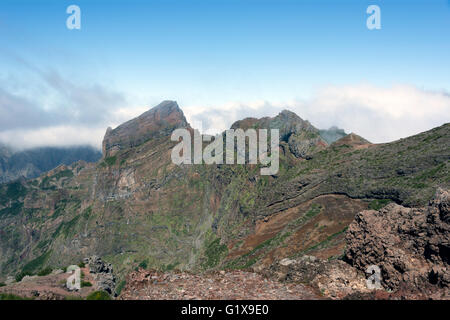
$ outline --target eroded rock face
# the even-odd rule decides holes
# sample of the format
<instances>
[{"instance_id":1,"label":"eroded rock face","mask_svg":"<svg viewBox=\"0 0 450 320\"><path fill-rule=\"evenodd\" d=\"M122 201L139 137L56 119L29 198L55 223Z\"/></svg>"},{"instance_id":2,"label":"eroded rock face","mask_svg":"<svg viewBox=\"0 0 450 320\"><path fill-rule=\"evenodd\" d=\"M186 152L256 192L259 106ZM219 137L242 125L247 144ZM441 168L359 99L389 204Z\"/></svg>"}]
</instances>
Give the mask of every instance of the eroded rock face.
<instances>
[{"instance_id":1,"label":"eroded rock face","mask_svg":"<svg viewBox=\"0 0 450 320\"><path fill-rule=\"evenodd\" d=\"M359 270L364 270L371 265L377 265L381 268L382 276L382 285L386 288L393 290L405 289L419 292L440 290L448 297L450 281L450 270L449 266L450 250L450 241L449 206L450 200L449 191L440 189L427 208L408 208L395 204L391 204L378 211L368 210L360 212L349 227L346 237L347 249L345 259Z\"/></svg>"},{"instance_id":2,"label":"eroded rock face","mask_svg":"<svg viewBox=\"0 0 450 320\"><path fill-rule=\"evenodd\" d=\"M163 101L159 105L144 113L138 117L127 122L114 129L108 128L103 141L103 157L112 156L121 150L137 146L152 138L157 138L163 136L168 136L174 129L187 127L189 126L183 113L175 101Z\"/></svg>"},{"instance_id":3,"label":"eroded rock face","mask_svg":"<svg viewBox=\"0 0 450 320\"><path fill-rule=\"evenodd\" d=\"M283 259L271 265L266 274L271 278L275 278L280 281L297 283L308 284L314 287L324 296L335 299L342 298L355 293L366 293L370 292L366 285L364 274L343 261L339 260L333 260L331 261L319 259L313 256L305 255L295 259Z\"/></svg>"}]
</instances>

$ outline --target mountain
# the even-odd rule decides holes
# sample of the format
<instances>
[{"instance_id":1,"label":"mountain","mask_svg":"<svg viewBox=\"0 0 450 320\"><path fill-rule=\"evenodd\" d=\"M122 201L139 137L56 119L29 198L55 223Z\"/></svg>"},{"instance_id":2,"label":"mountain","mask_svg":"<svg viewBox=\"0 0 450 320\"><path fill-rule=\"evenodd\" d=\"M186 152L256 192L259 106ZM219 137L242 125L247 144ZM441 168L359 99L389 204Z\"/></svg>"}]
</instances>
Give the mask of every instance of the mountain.
<instances>
[{"instance_id":1,"label":"mountain","mask_svg":"<svg viewBox=\"0 0 450 320\"><path fill-rule=\"evenodd\" d=\"M47 147L35 148L22 151L15 151L8 147L0 145L0 184L18 179L22 177L28 179L37 177L42 173L53 169L62 164L68 165L74 162L81 160L89 162L95 162L99 160L101 156L101 152L89 146L65 147Z\"/></svg>"},{"instance_id":2,"label":"mountain","mask_svg":"<svg viewBox=\"0 0 450 320\"><path fill-rule=\"evenodd\" d=\"M320 131L291 111L283 110L280 114L273 118L267 117L259 119L253 118L248 118L236 122L232 124L231 129L241 129L246 130L250 128L258 129L263 128L280 130L280 141L285 142L288 146L291 153L298 158L307 158L313 153L322 150L328 146L327 142L322 139L320 135Z\"/></svg>"},{"instance_id":3,"label":"mountain","mask_svg":"<svg viewBox=\"0 0 450 320\"><path fill-rule=\"evenodd\" d=\"M274 261L289 257L298 257L306 254L322 259L339 259L344 256L346 230L358 213L369 208L378 210L391 202L407 207L426 205L439 187L449 189L450 123L408 138L384 144L372 144L352 133L329 145L321 136L319 130L293 113L285 110L273 118L248 118L234 123L232 128L280 128L280 169L277 175L261 176L259 165L174 165L170 157L175 143L169 139L174 128L190 128L181 110L175 101L166 101L158 106L116 128L107 130L103 144L103 158L96 163L78 162L57 168L29 181L20 180L0 186L0 278L19 273L34 273L47 266L62 267L78 262L91 255L97 255L112 263L120 281L139 265L164 270L181 269L195 272L212 269L250 269L260 272L270 267Z\"/></svg>"},{"instance_id":4,"label":"mountain","mask_svg":"<svg viewBox=\"0 0 450 320\"><path fill-rule=\"evenodd\" d=\"M333 126L326 130L319 130L320 136L329 144L331 144L336 141L346 136L347 135L343 129L339 129L338 127L334 126Z\"/></svg>"}]
</instances>

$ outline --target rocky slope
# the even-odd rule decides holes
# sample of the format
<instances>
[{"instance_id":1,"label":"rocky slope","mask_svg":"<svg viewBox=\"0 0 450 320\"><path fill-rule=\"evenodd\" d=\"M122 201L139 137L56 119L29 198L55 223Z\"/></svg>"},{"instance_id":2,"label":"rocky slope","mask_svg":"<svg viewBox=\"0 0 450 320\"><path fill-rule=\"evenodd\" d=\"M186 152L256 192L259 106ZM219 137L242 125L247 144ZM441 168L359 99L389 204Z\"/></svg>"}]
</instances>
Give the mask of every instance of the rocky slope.
<instances>
[{"instance_id":1,"label":"rocky slope","mask_svg":"<svg viewBox=\"0 0 450 320\"><path fill-rule=\"evenodd\" d=\"M53 147L45 147L30 149L22 151L15 151L5 146L0 146L0 183L12 181L20 178L24 178L28 179L37 177L41 174L55 168L61 164L68 165L74 162L81 160L89 162L97 162L101 157L101 152L91 147L87 146L61 148Z\"/></svg>"},{"instance_id":2,"label":"rocky slope","mask_svg":"<svg viewBox=\"0 0 450 320\"><path fill-rule=\"evenodd\" d=\"M266 270L274 261L286 258L295 259L305 254L332 260L344 256L345 232L357 213L368 208L378 209L391 202L407 206L424 206L439 187L449 188L450 124L388 144L374 145L354 136L348 136L330 145L322 139L318 130L291 112L284 111L274 118L246 119L235 123L233 127L278 128L282 132L280 146L280 171L274 176L261 176L258 165L174 165L169 157L175 143L170 141L170 135L174 128L189 127L181 110L175 102L166 101L155 108L115 129L108 129L105 136L103 158L95 164L79 162L57 168L35 179L7 184L0 187L0 278L22 272L34 273L46 266L63 267L95 253L113 264L120 284L125 279L125 275L140 265L162 270L182 269L198 272L213 269L241 269Z\"/></svg>"},{"instance_id":3,"label":"rocky slope","mask_svg":"<svg viewBox=\"0 0 450 320\"><path fill-rule=\"evenodd\" d=\"M349 227L346 237L347 247L345 258L350 264L360 270L366 270L369 265L377 265L381 268L382 284L388 289L395 291L401 289L427 296L442 294L450 298L450 195L449 190L439 190L427 208L407 208L392 203L379 211L369 210L360 212Z\"/></svg>"},{"instance_id":4,"label":"rocky slope","mask_svg":"<svg viewBox=\"0 0 450 320\"><path fill-rule=\"evenodd\" d=\"M81 265L80 272L81 276L80 283L81 288L78 290L69 289L66 283L71 274L61 269L49 270L45 273L31 276L24 276L21 280L16 282L12 279L8 279L5 285L0 286L0 300L7 295L11 295L25 299L48 300L80 300L85 299L96 292L101 291L106 292L113 297L116 296L116 290L115 278L112 266L104 262L98 256L94 256L84 259L85 264Z\"/></svg>"},{"instance_id":5,"label":"rocky slope","mask_svg":"<svg viewBox=\"0 0 450 320\"><path fill-rule=\"evenodd\" d=\"M285 284L275 280L265 278L259 274L242 271L228 271L212 272L204 274L193 274L185 272L160 272L152 270L141 270L133 272L127 277L127 284L119 298L123 300L214 300L222 299L229 300L278 300L321 299L322 297L312 289L300 283L295 283Z\"/></svg>"},{"instance_id":6,"label":"rocky slope","mask_svg":"<svg viewBox=\"0 0 450 320\"><path fill-rule=\"evenodd\" d=\"M306 255L295 259L283 259L275 262L264 272L267 276L284 282L308 284L330 298L387 299L450 299L449 263L450 233L449 215L450 195L449 191L440 189L428 206L421 208L408 208L392 203L379 210L365 210L358 213L346 232L345 240L346 244L345 256L343 260L325 260ZM371 266L377 266L381 269L380 290L372 290L366 286L367 270Z\"/></svg>"}]
</instances>

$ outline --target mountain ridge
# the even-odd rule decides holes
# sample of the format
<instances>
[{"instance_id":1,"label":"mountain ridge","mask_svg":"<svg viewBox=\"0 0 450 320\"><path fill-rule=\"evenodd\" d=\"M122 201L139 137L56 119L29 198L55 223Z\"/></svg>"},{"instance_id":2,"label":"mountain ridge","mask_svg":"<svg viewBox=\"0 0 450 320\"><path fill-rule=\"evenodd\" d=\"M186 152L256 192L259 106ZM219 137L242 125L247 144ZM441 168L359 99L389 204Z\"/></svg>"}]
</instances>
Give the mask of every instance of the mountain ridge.
<instances>
[{"instance_id":1,"label":"mountain ridge","mask_svg":"<svg viewBox=\"0 0 450 320\"><path fill-rule=\"evenodd\" d=\"M295 130L297 118L287 117L290 122L283 129L288 133L280 143L280 172L275 176L260 176L256 165L173 165L169 155L175 143L169 140L170 130L187 124L175 108L175 122L165 121L150 126L153 131L144 139L125 139L121 128L115 137L109 129L104 157L95 164L78 162L33 179L0 186L0 276L25 271L34 272L45 266L64 266L96 253L115 265L120 278L142 263L158 269L206 270L220 268L263 270L275 259L307 252L327 259L342 255L344 231L359 211L390 201L409 206L424 205L432 196L438 186L449 187L450 124L399 141L367 148L355 148L349 144L327 145L297 155L295 146L305 142L300 135L311 132L315 137L305 136L306 140L321 139L316 130ZM282 116L255 122L259 127L281 125Z\"/></svg>"}]
</instances>

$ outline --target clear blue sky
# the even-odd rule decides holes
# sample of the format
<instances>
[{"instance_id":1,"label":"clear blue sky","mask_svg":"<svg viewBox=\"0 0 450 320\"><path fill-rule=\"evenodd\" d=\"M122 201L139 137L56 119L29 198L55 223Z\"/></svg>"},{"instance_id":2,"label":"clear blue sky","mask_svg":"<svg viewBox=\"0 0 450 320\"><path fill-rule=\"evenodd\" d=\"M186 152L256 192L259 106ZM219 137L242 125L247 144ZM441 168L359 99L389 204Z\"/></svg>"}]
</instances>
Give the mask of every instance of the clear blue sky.
<instances>
[{"instance_id":1,"label":"clear blue sky","mask_svg":"<svg viewBox=\"0 0 450 320\"><path fill-rule=\"evenodd\" d=\"M63 78L81 85L100 85L110 90L116 90L151 104L164 99L175 99L182 105L219 105L232 101L237 101L307 99L317 88L329 85L337 86L364 83L382 87L398 84L411 85L428 90L450 90L450 0L414 1L332 1L244 0L126 1L74 0L68 1L0 0L0 79L34 82L33 69L55 71ZM382 30L367 30L366 25L366 9L372 3L381 7ZM81 30L67 30L66 25L66 7L76 3L81 9ZM15 94L21 91L28 98L40 89L38 84L31 89L15 88Z\"/></svg>"}]
</instances>

